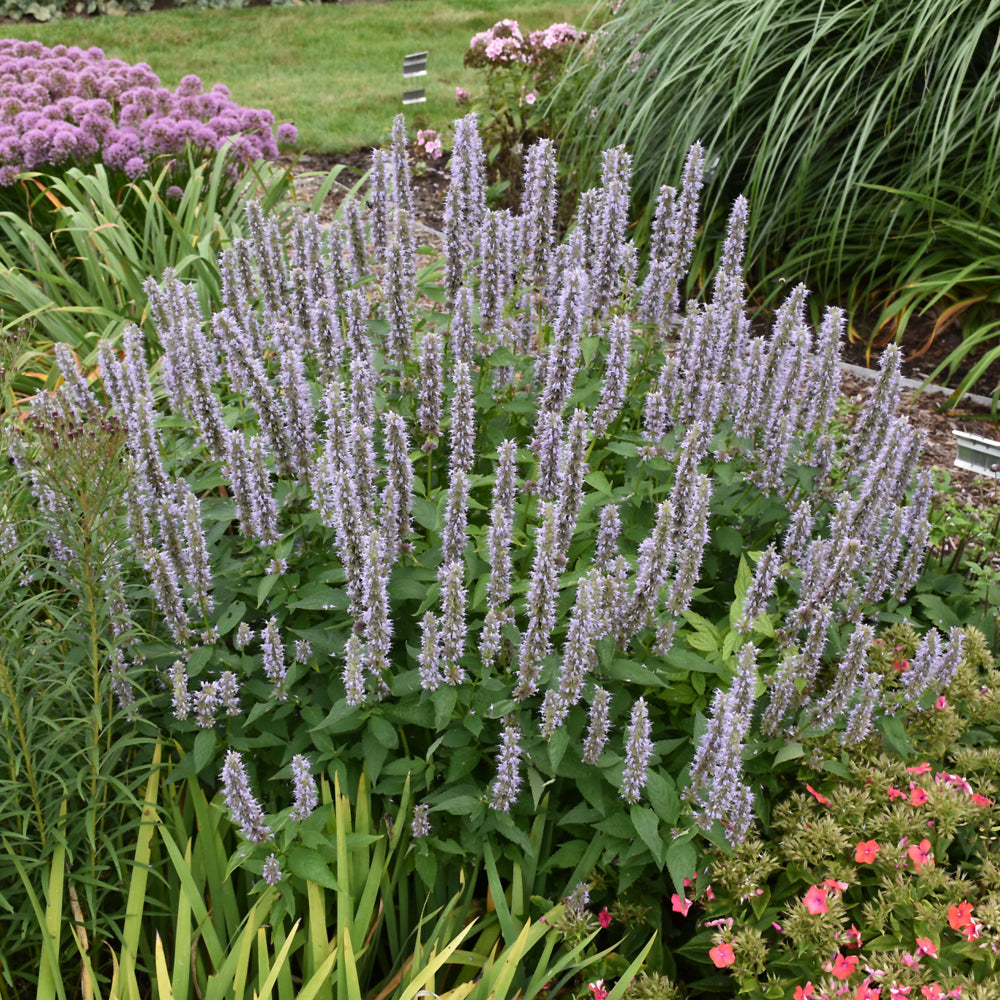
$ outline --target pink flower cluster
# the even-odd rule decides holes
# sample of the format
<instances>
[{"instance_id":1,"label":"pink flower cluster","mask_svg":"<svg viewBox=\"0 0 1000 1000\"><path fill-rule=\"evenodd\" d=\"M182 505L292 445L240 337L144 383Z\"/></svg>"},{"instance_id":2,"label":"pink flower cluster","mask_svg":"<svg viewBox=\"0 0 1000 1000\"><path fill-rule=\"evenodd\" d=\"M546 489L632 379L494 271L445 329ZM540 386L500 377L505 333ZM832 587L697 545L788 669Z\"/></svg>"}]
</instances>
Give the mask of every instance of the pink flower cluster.
<instances>
[{"instance_id":1,"label":"pink flower cluster","mask_svg":"<svg viewBox=\"0 0 1000 1000\"><path fill-rule=\"evenodd\" d=\"M414 143L414 148L417 153L422 155L428 159L436 159L440 157L443 151L442 144L442 137L438 131L431 129L418 130Z\"/></svg>"},{"instance_id":2,"label":"pink flower cluster","mask_svg":"<svg viewBox=\"0 0 1000 1000\"><path fill-rule=\"evenodd\" d=\"M542 66L551 56L561 54L567 47L583 42L587 36L586 32L566 23L557 23L531 33L526 40L517 21L503 18L487 30L472 36L464 64L477 67L497 67L520 63L532 66Z\"/></svg>"},{"instance_id":3,"label":"pink flower cluster","mask_svg":"<svg viewBox=\"0 0 1000 1000\"><path fill-rule=\"evenodd\" d=\"M243 164L278 155L273 116L270 111L242 108L234 102L225 86L217 85L206 93L198 76L187 75L175 91L167 90L146 63L131 65L119 59L107 59L99 48L45 47L40 42L5 39L0 40L0 185L11 185L21 171L65 164L87 165L98 160L132 178L145 174L154 158L180 154L189 143L204 150L217 150L231 139L230 153L235 163ZM278 141L294 142L297 136L293 125L278 126Z\"/></svg>"},{"instance_id":4,"label":"pink flower cluster","mask_svg":"<svg viewBox=\"0 0 1000 1000\"><path fill-rule=\"evenodd\" d=\"M475 34L470 41L470 52L481 52L487 63L499 65L526 61L526 51L524 47L524 39L517 21L510 19L503 19L486 31Z\"/></svg>"}]
</instances>

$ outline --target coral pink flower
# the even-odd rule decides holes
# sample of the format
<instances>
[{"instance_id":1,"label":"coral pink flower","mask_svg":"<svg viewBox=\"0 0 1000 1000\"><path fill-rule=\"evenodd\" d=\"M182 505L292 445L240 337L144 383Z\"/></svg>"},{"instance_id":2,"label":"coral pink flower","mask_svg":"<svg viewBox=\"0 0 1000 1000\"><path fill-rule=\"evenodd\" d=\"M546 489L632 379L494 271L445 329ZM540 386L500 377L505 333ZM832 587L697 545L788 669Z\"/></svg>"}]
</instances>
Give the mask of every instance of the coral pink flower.
<instances>
[{"instance_id":1,"label":"coral pink flower","mask_svg":"<svg viewBox=\"0 0 1000 1000\"><path fill-rule=\"evenodd\" d=\"M962 930L963 933L968 941L974 941L979 937L983 926L979 920L973 918Z\"/></svg>"},{"instance_id":2,"label":"coral pink flower","mask_svg":"<svg viewBox=\"0 0 1000 1000\"><path fill-rule=\"evenodd\" d=\"M683 900L678 894L674 893L671 897L672 910L686 916L693 902L694 901L684 898Z\"/></svg>"},{"instance_id":3,"label":"coral pink flower","mask_svg":"<svg viewBox=\"0 0 1000 1000\"><path fill-rule=\"evenodd\" d=\"M951 927L956 930L961 929L969 925L973 920L972 914L973 908L972 904L967 901L964 901L956 906L950 906L948 912L948 920Z\"/></svg>"},{"instance_id":4,"label":"coral pink flower","mask_svg":"<svg viewBox=\"0 0 1000 1000\"><path fill-rule=\"evenodd\" d=\"M830 805L830 800L813 788L810 784L806 783L806 790L813 795L820 804L828 806Z\"/></svg>"},{"instance_id":5,"label":"coral pink flower","mask_svg":"<svg viewBox=\"0 0 1000 1000\"><path fill-rule=\"evenodd\" d=\"M612 922L612 918L606 906L598 914L598 919L602 928L606 929Z\"/></svg>"},{"instance_id":6,"label":"coral pink flower","mask_svg":"<svg viewBox=\"0 0 1000 1000\"><path fill-rule=\"evenodd\" d=\"M992 805L992 800L980 794L976 793L970 796L970 798L973 803L980 806L988 806Z\"/></svg>"},{"instance_id":7,"label":"coral pink flower","mask_svg":"<svg viewBox=\"0 0 1000 1000\"><path fill-rule=\"evenodd\" d=\"M945 995L942 987L938 983L934 983L928 986L921 986L921 994L928 1000L943 1000Z\"/></svg>"},{"instance_id":8,"label":"coral pink flower","mask_svg":"<svg viewBox=\"0 0 1000 1000\"><path fill-rule=\"evenodd\" d=\"M853 1000L880 1000L881 994L881 988L877 986L872 986L869 979L860 984Z\"/></svg>"},{"instance_id":9,"label":"coral pink flower","mask_svg":"<svg viewBox=\"0 0 1000 1000\"><path fill-rule=\"evenodd\" d=\"M910 801L912 805L917 806L926 803L928 796L926 790L912 782L910 784Z\"/></svg>"},{"instance_id":10,"label":"coral pink flower","mask_svg":"<svg viewBox=\"0 0 1000 1000\"><path fill-rule=\"evenodd\" d=\"M807 981L806 986L796 986L795 991L793 996L793 1000L809 1000L818 996L811 981Z\"/></svg>"},{"instance_id":11,"label":"coral pink flower","mask_svg":"<svg viewBox=\"0 0 1000 1000\"><path fill-rule=\"evenodd\" d=\"M925 761L920 764L912 767L907 767L906 772L917 775L923 774L931 770L931 763Z\"/></svg>"},{"instance_id":12,"label":"coral pink flower","mask_svg":"<svg viewBox=\"0 0 1000 1000\"><path fill-rule=\"evenodd\" d=\"M709 955L714 965L718 968L723 968L733 964L735 961L735 955L731 944L723 942L709 950ZM601 998L595 998L595 1000L601 1000Z\"/></svg>"},{"instance_id":13,"label":"coral pink flower","mask_svg":"<svg viewBox=\"0 0 1000 1000\"><path fill-rule=\"evenodd\" d=\"M853 974L859 964L859 960L857 956L843 956L839 951L835 955L831 972L834 977L842 980L846 979Z\"/></svg>"},{"instance_id":14,"label":"coral pink flower","mask_svg":"<svg viewBox=\"0 0 1000 1000\"><path fill-rule=\"evenodd\" d=\"M906 1000L910 997L911 987L909 986L903 986L893 983L890 987L890 993L889 1000Z\"/></svg>"},{"instance_id":15,"label":"coral pink flower","mask_svg":"<svg viewBox=\"0 0 1000 1000\"><path fill-rule=\"evenodd\" d=\"M802 901L810 914L818 914L828 912L827 898L828 894L828 890L815 885L811 885Z\"/></svg>"},{"instance_id":16,"label":"coral pink flower","mask_svg":"<svg viewBox=\"0 0 1000 1000\"><path fill-rule=\"evenodd\" d=\"M852 923L851 928L844 932L844 936L847 946L856 949L860 949L862 945L862 939L860 930Z\"/></svg>"},{"instance_id":17,"label":"coral pink flower","mask_svg":"<svg viewBox=\"0 0 1000 1000\"><path fill-rule=\"evenodd\" d=\"M887 791L890 801L900 798L906 798L906 793L897 788L890 786Z\"/></svg>"},{"instance_id":18,"label":"coral pink flower","mask_svg":"<svg viewBox=\"0 0 1000 1000\"><path fill-rule=\"evenodd\" d=\"M938 952L936 944L930 939L925 937L917 937L916 941L918 952L931 957L937 957Z\"/></svg>"},{"instance_id":19,"label":"coral pink flower","mask_svg":"<svg viewBox=\"0 0 1000 1000\"><path fill-rule=\"evenodd\" d=\"M587 988L591 990L593 996L593 1000L606 1000L609 991L604 988L604 979L599 979L594 983L589 983Z\"/></svg>"},{"instance_id":20,"label":"coral pink flower","mask_svg":"<svg viewBox=\"0 0 1000 1000\"><path fill-rule=\"evenodd\" d=\"M845 882L841 882L830 878L826 878L823 883L824 887L834 892L839 899L843 891L849 888L849 884Z\"/></svg>"},{"instance_id":21,"label":"coral pink flower","mask_svg":"<svg viewBox=\"0 0 1000 1000\"><path fill-rule=\"evenodd\" d=\"M855 861L859 863L865 863L870 864L874 861L876 854L880 848L875 839L857 843L855 857Z\"/></svg>"},{"instance_id":22,"label":"coral pink flower","mask_svg":"<svg viewBox=\"0 0 1000 1000\"><path fill-rule=\"evenodd\" d=\"M932 867L934 864L933 854L930 853L931 845L930 841L926 838L921 841L919 845L911 845L908 849L907 853L913 864L915 871L919 871L925 866Z\"/></svg>"}]
</instances>

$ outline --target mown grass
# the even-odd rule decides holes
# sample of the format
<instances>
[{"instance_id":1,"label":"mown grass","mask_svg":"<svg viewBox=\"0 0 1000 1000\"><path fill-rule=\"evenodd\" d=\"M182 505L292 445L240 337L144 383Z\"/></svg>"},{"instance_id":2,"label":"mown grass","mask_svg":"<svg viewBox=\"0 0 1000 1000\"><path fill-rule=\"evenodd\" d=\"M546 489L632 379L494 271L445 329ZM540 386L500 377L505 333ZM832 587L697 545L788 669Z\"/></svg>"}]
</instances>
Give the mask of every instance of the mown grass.
<instances>
[{"instance_id":1,"label":"mown grass","mask_svg":"<svg viewBox=\"0 0 1000 1000\"><path fill-rule=\"evenodd\" d=\"M271 109L278 121L291 121L299 128L299 148L318 153L341 152L380 143L386 138L393 115L405 110L408 127L446 128L457 115L454 98L456 85L475 91L483 83L482 75L463 66L462 59L471 35L508 16L532 30L557 21L582 22L592 8L591 0L515 0L401 0L390 3L359 3L283 8L263 7L233 10L174 10L116 18L77 18L55 23L7 25L1 30L8 38L37 39L46 45L98 46L109 56L149 64L167 86L174 87L185 74L196 73L207 86L224 82L241 105ZM407 86L424 86L428 102L402 107L402 63L405 53L428 50L428 76Z\"/></svg>"}]
</instances>

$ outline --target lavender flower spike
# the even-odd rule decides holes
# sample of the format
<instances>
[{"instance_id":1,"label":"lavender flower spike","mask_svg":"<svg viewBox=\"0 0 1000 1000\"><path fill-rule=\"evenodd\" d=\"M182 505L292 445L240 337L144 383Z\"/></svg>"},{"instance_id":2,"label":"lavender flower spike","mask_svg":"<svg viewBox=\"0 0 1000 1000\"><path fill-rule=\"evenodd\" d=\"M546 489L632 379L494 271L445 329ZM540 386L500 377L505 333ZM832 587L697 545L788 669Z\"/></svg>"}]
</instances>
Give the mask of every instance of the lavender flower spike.
<instances>
[{"instance_id":1,"label":"lavender flower spike","mask_svg":"<svg viewBox=\"0 0 1000 1000\"><path fill-rule=\"evenodd\" d=\"M289 818L295 821L303 821L311 814L318 804L318 793L315 778L311 773L309 760L304 755L295 754L291 762L291 769L293 780L293 791L294 805Z\"/></svg>"},{"instance_id":2,"label":"lavender flower spike","mask_svg":"<svg viewBox=\"0 0 1000 1000\"><path fill-rule=\"evenodd\" d=\"M595 687L590 709L590 719L587 733L583 749L582 758L585 763L596 764L606 745L611 730L610 713L611 694L599 685Z\"/></svg>"},{"instance_id":3,"label":"lavender flower spike","mask_svg":"<svg viewBox=\"0 0 1000 1000\"><path fill-rule=\"evenodd\" d=\"M521 733L516 722L508 721L504 726L501 736L501 743L497 760L497 776L491 787L490 800L490 807L495 810L507 812L516 799L520 785L519 760L522 750L520 743Z\"/></svg>"},{"instance_id":4,"label":"lavender flower spike","mask_svg":"<svg viewBox=\"0 0 1000 1000\"><path fill-rule=\"evenodd\" d=\"M221 774L224 801L232 816L233 821L239 828L245 838L256 844L266 843L271 837L271 829L265 824L263 809L252 793L242 758L238 752L231 750L227 752Z\"/></svg>"},{"instance_id":5,"label":"lavender flower spike","mask_svg":"<svg viewBox=\"0 0 1000 1000\"><path fill-rule=\"evenodd\" d=\"M651 727L648 715L648 707L641 696L633 706L626 739L625 766L621 791L621 797L630 804L637 804L648 779L648 767L653 751L653 746L650 736Z\"/></svg>"}]
</instances>

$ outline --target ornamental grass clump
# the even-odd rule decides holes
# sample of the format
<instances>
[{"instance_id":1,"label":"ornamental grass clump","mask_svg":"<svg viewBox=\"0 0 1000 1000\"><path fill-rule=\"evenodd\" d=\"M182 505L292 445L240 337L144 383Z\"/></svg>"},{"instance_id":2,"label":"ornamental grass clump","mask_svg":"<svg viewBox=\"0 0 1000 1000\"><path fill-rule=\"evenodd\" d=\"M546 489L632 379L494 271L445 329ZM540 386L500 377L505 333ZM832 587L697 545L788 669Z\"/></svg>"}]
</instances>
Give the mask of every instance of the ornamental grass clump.
<instances>
[{"instance_id":1,"label":"ornamental grass clump","mask_svg":"<svg viewBox=\"0 0 1000 1000\"><path fill-rule=\"evenodd\" d=\"M242 108L232 100L227 87L219 83L206 92L197 76L187 75L174 92L162 86L158 76L144 62L132 66L119 59L107 58L100 49L58 45L50 49L36 41L0 40L0 186L11 186L22 172L101 163L129 180L149 174L152 165L176 158L182 165L188 146L206 156L228 144L231 169L235 172L260 159L274 159L278 154L278 141L295 142L295 128L287 124L279 125L275 139L273 114L265 110Z\"/></svg>"},{"instance_id":2,"label":"ornamental grass clump","mask_svg":"<svg viewBox=\"0 0 1000 1000\"><path fill-rule=\"evenodd\" d=\"M204 311L193 288L169 274L150 295L164 356L151 371L138 328L100 352L103 385L127 432L132 478L128 508L141 590L131 596L156 638L135 648L122 677L149 693L140 709L185 751L176 776L198 772L212 785L225 757L224 788L270 870L296 872L295 825L305 772L332 774L351 789L365 770L377 808L389 814L407 786L417 810L394 821L420 831L412 849L428 885L451 855L537 869L555 898L599 871L609 892L681 882L695 865L697 835L743 841L762 806L742 766L806 724L825 727L846 744L867 738L898 703L937 697L961 653L960 635L930 639L918 682L898 690L877 684L850 641L886 608L903 616L926 549L930 483L916 470L922 436L896 411L899 354L888 351L879 380L841 446L832 435L843 314L831 309L817 330L805 324L805 289L792 290L768 336L754 338L743 306L742 249L749 206L738 200L711 296L680 306L676 291L690 260L704 153L692 147L682 190L661 192L659 256L643 278L625 227L631 161L621 148L605 153L602 184L582 196L575 226L556 242L555 152L546 140L528 152L526 197L520 214L486 209L482 142L472 116L457 122L442 260L415 245L403 128L377 160L367 222L351 207L327 229L303 213L285 236L275 220L250 205L244 237L220 255L222 308ZM531 840L540 814L552 820L544 849ZM213 692L193 714L190 700L207 685Z\"/></svg>"}]
</instances>

